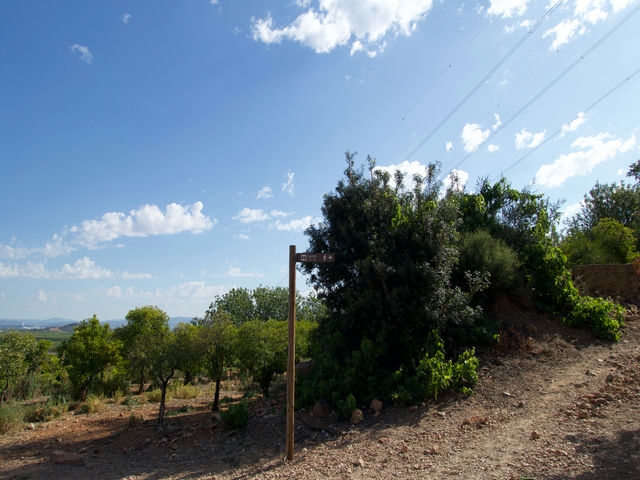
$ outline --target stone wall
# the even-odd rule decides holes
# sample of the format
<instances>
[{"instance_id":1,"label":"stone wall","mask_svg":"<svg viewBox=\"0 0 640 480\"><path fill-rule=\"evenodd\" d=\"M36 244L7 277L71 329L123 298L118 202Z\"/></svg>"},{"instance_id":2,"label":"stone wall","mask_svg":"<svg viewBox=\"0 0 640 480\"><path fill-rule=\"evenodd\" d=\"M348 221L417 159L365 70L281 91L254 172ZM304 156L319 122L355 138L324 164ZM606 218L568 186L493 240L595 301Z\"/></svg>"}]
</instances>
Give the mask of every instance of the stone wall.
<instances>
[{"instance_id":1,"label":"stone wall","mask_svg":"<svg viewBox=\"0 0 640 480\"><path fill-rule=\"evenodd\" d=\"M640 305L640 264L637 263L633 264L584 265L571 268L575 286L579 289L580 293L594 296L609 297L621 303L632 303L636 305Z\"/></svg>"}]
</instances>

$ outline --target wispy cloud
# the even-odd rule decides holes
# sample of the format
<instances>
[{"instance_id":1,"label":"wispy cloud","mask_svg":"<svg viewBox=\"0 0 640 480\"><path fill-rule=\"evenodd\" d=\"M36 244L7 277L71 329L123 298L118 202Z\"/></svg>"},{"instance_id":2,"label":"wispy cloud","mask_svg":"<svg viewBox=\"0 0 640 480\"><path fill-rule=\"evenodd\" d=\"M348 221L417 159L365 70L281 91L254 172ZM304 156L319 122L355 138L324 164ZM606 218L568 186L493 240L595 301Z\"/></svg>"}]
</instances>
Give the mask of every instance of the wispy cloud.
<instances>
[{"instance_id":1,"label":"wispy cloud","mask_svg":"<svg viewBox=\"0 0 640 480\"><path fill-rule=\"evenodd\" d=\"M269 219L269 215L262 209L243 208L237 215L233 217L234 220L238 220L242 223L250 223L264 221Z\"/></svg>"},{"instance_id":2,"label":"wispy cloud","mask_svg":"<svg viewBox=\"0 0 640 480\"><path fill-rule=\"evenodd\" d=\"M78 44L75 44L70 47L71 52L79 56L81 60L90 65L93 61L93 55L87 46L82 45Z\"/></svg>"},{"instance_id":3,"label":"wispy cloud","mask_svg":"<svg viewBox=\"0 0 640 480\"><path fill-rule=\"evenodd\" d=\"M257 195L257 199L266 199L274 197L273 196L272 189L270 186L266 186L261 189L260 190Z\"/></svg>"},{"instance_id":4,"label":"wispy cloud","mask_svg":"<svg viewBox=\"0 0 640 480\"><path fill-rule=\"evenodd\" d=\"M529 0L491 0L489 8L487 10L487 15L499 16L503 18L508 18L523 15L526 11Z\"/></svg>"},{"instance_id":5,"label":"wispy cloud","mask_svg":"<svg viewBox=\"0 0 640 480\"><path fill-rule=\"evenodd\" d=\"M126 24L130 23L130 22L132 18L131 14L127 13L124 13L122 16L122 23Z\"/></svg>"},{"instance_id":6,"label":"wispy cloud","mask_svg":"<svg viewBox=\"0 0 640 480\"><path fill-rule=\"evenodd\" d=\"M589 173L602 163L613 158L619 153L627 152L636 145L635 135L631 135L628 139L615 138L607 133L602 133L595 136L580 137L573 142L572 146L576 151L559 156L553 163L542 165L536 173L536 183L550 188L560 186L569 178Z\"/></svg>"},{"instance_id":7,"label":"wispy cloud","mask_svg":"<svg viewBox=\"0 0 640 480\"><path fill-rule=\"evenodd\" d=\"M576 116L570 123L564 124L561 128L561 137L568 133L576 131L576 130L589 119L583 112L579 112Z\"/></svg>"},{"instance_id":8,"label":"wispy cloud","mask_svg":"<svg viewBox=\"0 0 640 480\"><path fill-rule=\"evenodd\" d=\"M546 130L536 133L532 133L523 128L521 132L515 134L515 145L517 150L528 148L534 148L540 145L544 140L546 134Z\"/></svg>"},{"instance_id":9,"label":"wispy cloud","mask_svg":"<svg viewBox=\"0 0 640 480\"><path fill-rule=\"evenodd\" d=\"M278 219L271 227L279 231L285 231L302 232L311 225L315 223L319 223L321 219L310 216L306 216L299 219L293 219L287 222L282 222Z\"/></svg>"},{"instance_id":10,"label":"wispy cloud","mask_svg":"<svg viewBox=\"0 0 640 480\"><path fill-rule=\"evenodd\" d=\"M374 56L383 50L389 36L404 35L408 36L415 30L417 25L429 13L434 0L361 0L356 2L352 0L312 1L296 1L296 6L305 10L288 25L277 28L270 13L265 17L252 19L253 39L267 44L280 43L285 40L298 42L312 49L317 53L327 53L338 47L351 44L351 54L363 52L370 56Z\"/></svg>"},{"instance_id":11,"label":"wispy cloud","mask_svg":"<svg viewBox=\"0 0 640 480\"><path fill-rule=\"evenodd\" d=\"M286 180L282 185L282 191L287 193L292 196L294 195L294 176L295 176L294 172L290 171L289 171L286 176Z\"/></svg>"},{"instance_id":12,"label":"wispy cloud","mask_svg":"<svg viewBox=\"0 0 640 480\"><path fill-rule=\"evenodd\" d=\"M60 269L52 270L48 268L44 263L27 262L26 264L15 264L11 265L0 263L0 278L20 278L43 279L53 279L57 280L66 279L113 279L117 278L126 279L150 279L151 275L143 273L136 273L112 271L99 266L91 259L85 256L77 260L73 263L66 263Z\"/></svg>"}]
</instances>

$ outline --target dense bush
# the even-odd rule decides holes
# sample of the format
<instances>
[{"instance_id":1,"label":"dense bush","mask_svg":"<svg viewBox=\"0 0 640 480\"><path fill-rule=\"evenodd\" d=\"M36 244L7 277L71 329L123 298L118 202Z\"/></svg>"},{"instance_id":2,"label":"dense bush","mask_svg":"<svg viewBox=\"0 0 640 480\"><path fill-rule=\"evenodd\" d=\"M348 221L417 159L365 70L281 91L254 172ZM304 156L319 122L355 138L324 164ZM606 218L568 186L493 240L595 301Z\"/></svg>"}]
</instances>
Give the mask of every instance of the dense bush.
<instances>
[{"instance_id":1,"label":"dense bush","mask_svg":"<svg viewBox=\"0 0 640 480\"><path fill-rule=\"evenodd\" d=\"M239 428L243 428L248 425L249 419L249 412L247 400L243 400L237 403L229 405L229 407L221 412L221 417L223 421L228 427L237 429Z\"/></svg>"}]
</instances>

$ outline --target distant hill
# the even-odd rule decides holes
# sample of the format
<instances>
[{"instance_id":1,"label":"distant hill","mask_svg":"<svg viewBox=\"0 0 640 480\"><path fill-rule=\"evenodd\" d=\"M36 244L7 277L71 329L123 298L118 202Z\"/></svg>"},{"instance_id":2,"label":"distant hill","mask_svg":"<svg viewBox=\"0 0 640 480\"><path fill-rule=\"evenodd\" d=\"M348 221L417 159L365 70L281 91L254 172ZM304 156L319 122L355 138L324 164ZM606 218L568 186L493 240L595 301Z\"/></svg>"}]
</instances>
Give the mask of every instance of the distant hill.
<instances>
[{"instance_id":1,"label":"distant hill","mask_svg":"<svg viewBox=\"0 0 640 480\"><path fill-rule=\"evenodd\" d=\"M0 319L0 330L16 329L19 330L34 330L41 329L58 328L63 331L71 331L79 322L74 320L57 317L53 317L48 319ZM192 317L174 317L170 319L170 326L173 327L181 322L188 323L192 320ZM121 319L113 319L100 322L107 323L113 328L116 328L125 324L127 320Z\"/></svg>"}]
</instances>

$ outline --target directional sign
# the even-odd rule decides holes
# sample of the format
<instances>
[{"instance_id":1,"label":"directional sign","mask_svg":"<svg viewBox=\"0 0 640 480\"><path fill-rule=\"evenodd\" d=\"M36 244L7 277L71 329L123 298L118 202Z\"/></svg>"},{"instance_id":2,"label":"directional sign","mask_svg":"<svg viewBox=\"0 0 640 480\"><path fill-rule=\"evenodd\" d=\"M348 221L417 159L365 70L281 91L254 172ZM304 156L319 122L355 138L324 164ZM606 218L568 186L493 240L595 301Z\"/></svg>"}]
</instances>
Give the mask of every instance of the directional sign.
<instances>
[{"instance_id":1,"label":"directional sign","mask_svg":"<svg viewBox=\"0 0 640 480\"><path fill-rule=\"evenodd\" d=\"M317 263L331 263L335 261L335 255L332 253L297 253L296 256L296 262Z\"/></svg>"}]
</instances>

